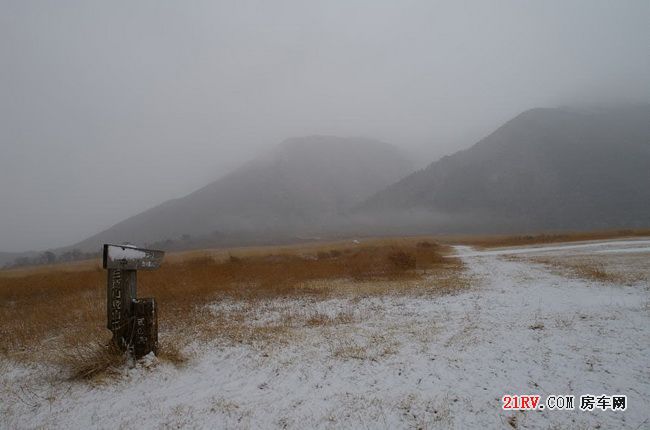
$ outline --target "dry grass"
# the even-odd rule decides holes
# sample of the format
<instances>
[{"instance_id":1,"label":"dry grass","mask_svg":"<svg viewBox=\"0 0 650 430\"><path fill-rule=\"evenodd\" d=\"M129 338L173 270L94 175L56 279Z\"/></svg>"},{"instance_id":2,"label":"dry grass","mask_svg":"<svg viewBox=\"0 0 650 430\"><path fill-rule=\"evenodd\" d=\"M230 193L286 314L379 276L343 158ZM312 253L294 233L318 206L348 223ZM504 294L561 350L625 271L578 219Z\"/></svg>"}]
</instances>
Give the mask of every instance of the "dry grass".
<instances>
[{"instance_id":1,"label":"dry grass","mask_svg":"<svg viewBox=\"0 0 650 430\"><path fill-rule=\"evenodd\" d=\"M396 354L399 346L392 336L374 333L365 339L355 339L348 334L342 334L338 337L330 340L330 354L333 358L344 361L351 360L362 360L379 361L386 357Z\"/></svg>"},{"instance_id":2,"label":"dry grass","mask_svg":"<svg viewBox=\"0 0 650 430\"><path fill-rule=\"evenodd\" d=\"M349 312L339 312L334 316L330 316L321 312L316 312L310 315L306 318L305 325L310 327L323 326L334 325L349 324L355 321L353 313L348 311Z\"/></svg>"},{"instance_id":3,"label":"dry grass","mask_svg":"<svg viewBox=\"0 0 650 430\"><path fill-rule=\"evenodd\" d=\"M583 263L584 264L577 264L569 266L570 270L577 276L582 278L591 279L602 282L619 282L619 277L612 273L606 271L604 267L600 265L595 265Z\"/></svg>"},{"instance_id":4,"label":"dry grass","mask_svg":"<svg viewBox=\"0 0 650 430\"><path fill-rule=\"evenodd\" d=\"M534 257L529 260L551 267L563 275L578 278L592 280L599 282L622 283L626 281L625 277L620 274L607 270L604 265L596 261L591 260L567 258L563 259L539 257Z\"/></svg>"},{"instance_id":5,"label":"dry grass","mask_svg":"<svg viewBox=\"0 0 650 430\"><path fill-rule=\"evenodd\" d=\"M243 249L226 252L203 251L170 256L159 270L139 273L139 297L156 297L159 311L160 358L176 364L184 363L183 348L195 340L225 339L229 341L252 343L285 336L296 327L317 327L351 322L355 318L351 311L330 316L320 313L285 315L279 320L261 324L250 323L252 312L266 302L287 299L323 300L338 295L366 296L371 294L414 293L423 277L440 276L440 291L456 288L462 266L458 259L442 258L449 249L431 241L412 239L366 241L363 245L347 243L292 247ZM72 377L92 379L122 365L123 356L106 347L111 333L105 328L106 273L96 262L0 272L0 354L15 360L54 361L69 369ZM227 313L217 312L204 305L224 301L239 303L244 307Z\"/></svg>"},{"instance_id":6,"label":"dry grass","mask_svg":"<svg viewBox=\"0 0 650 430\"><path fill-rule=\"evenodd\" d=\"M120 369L127 363L127 357L116 347L112 343L104 344L96 342L88 342L90 343L77 345L72 348L57 350L57 361L62 364L69 372L70 379L102 380L106 376L119 373Z\"/></svg>"},{"instance_id":7,"label":"dry grass","mask_svg":"<svg viewBox=\"0 0 650 430\"><path fill-rule=\"evenodd\" d=\"M566 242L613 239L629 237L639 237L650 236L650 229L629 229L625 230L610 230L586 232L576 232L546 233L522 235L504 235L482 236L466 236L447 237L442 240L448 243L453 242L471 245L483 248L518 246Z\"/></svg>"}]
</instances>

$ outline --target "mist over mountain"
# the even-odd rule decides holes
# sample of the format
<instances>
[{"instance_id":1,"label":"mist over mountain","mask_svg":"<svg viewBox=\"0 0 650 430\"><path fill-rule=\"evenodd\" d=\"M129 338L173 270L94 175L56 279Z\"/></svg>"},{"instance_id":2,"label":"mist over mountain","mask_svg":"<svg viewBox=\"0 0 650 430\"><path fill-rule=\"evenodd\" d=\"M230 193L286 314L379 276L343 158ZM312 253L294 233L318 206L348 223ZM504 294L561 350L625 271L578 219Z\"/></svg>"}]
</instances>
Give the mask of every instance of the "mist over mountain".
<instances>
[{"instance_id":1,"label":"mist over mountain","mask_svg":"<svg viewBox=\"0 0 650 430\"><path fill-rule=\"evenodd\" d=\"M170 200L125 220L77 244L57 251L97 252L102 243L125 242L175 249L288 242L363 234L374 235L433 233L485 233L650 227L650 105L613 109L538 108L523 112L468 149L444 157L421 170L412 173L412 164L394 146L370 139L312 136L288 139L271 151L251 161L229 174L182 198ZM6 263L22 257L42 259L39 253L0 254L0 263Z\"/></svg>"},{"instance_id":2,"label":"mist over mountain","mask_svg":"<svg viewBox=\"0 0 650 430\"><path fill-rule=\"evenodd\" d=\"M328 136L311 136L286 140L272 151L246 164L233 172L185 197L169 201L125 220L102 232L74 246L83 250L96 250L102 243L127 241L140 244L151 243L191 236L209 236L211 244L220 243L233 244L263 242L272 238L284 238L317 232L324 226L336 223L336 218L377 192L411 172L412 164L395 147L382 142L361 138L343 138Z\"/></svg>"},{"instance_id":3,"label":"mist over mountain","mask_svg":"<svg viewBox=\"0 0 650 430\"><path fill-rule=\"evenodd\" d=\"M526 231L546 229L586 229L632 227L647 227L650 223L650 105L610 109L533 109L522 113L470 148L445 157L414 173L370 198L359 209L358 213L391 231Z\"/></svg>"}]
</instances>

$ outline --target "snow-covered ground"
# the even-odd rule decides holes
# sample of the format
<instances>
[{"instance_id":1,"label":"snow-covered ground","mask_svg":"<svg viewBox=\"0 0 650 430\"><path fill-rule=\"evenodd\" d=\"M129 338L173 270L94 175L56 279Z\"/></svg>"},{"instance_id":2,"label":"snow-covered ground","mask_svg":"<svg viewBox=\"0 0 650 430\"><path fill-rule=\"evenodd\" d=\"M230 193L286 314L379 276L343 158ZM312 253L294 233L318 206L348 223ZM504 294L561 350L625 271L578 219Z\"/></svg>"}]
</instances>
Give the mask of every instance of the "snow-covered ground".
<instances>
[{"instance_id":1,"label":"snow-covered ground","mask_svg":"<svg viewBox=\"0 0 650 430\"><path fill-rule=\"evenodd\" d=\"M322 300L292 299L268 307L353 315L348 323L303 328L278 345L194 345L192 360L183 368L149 359L126 371L118 381L102 385L59 381L54 370L22 367L5 362L0 383L1 428L321 428L509 428L650 428L650 293L647 281L623 285L601 283L587 279L569 278L529 260L508 258L507 252L482 252L457 246L472 278L472 287L447 295L393 295ZM627 394L629 408L624 412L541 411L509 412L501 411L501 397L505 394L575 394ZM602 259L615 250L634 249L618 255L634 257L635 270L650 270L650 242L622 243L614 241L589 247L563 246L535 247L537 251L558 256L599 252ZM213 304L216 313L233 304Z\"/></svg>"}]
</instances>

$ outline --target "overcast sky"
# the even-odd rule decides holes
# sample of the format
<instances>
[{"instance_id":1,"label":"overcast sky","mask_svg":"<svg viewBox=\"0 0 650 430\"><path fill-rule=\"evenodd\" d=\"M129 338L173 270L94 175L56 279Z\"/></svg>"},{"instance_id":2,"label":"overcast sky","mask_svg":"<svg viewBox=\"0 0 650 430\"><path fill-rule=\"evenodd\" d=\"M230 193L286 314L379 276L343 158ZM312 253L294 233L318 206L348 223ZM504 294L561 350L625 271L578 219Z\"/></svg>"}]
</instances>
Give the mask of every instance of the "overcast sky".
<instances>
[{"instance_id":1,"label":"overcast sky","mask_svg":"<svg viewBox=\"0 0 650 430\"><path fill-rule=\"evenodd\" d=\"M532 107L619 102L646 102L650 100L650 1L636 1L381 1L377 0L307 1L60 1L0 0L0 251L19 251L69 245L165 200L191 192L288 137L315 134L374 137L402 147L423 164L471 144L519 112Z\"/></svg>"}]
</instances>

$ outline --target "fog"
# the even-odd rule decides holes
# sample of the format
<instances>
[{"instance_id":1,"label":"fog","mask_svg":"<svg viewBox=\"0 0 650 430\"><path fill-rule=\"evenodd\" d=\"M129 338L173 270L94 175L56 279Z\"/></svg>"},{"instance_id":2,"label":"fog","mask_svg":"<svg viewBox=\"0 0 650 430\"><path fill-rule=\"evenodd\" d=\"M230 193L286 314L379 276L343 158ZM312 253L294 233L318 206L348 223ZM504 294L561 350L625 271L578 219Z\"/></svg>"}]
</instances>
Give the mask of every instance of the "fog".
<instances>
[{"instance_id":1,"label":"fog","mask_svg":"<svg viewBox=\"0 0 650 430\"><path fill-rule=\"evenodd\" d=\"M473 143L521 111L538 106L593 105L650 101L650 2L640 1L435 2L431 1L227 1L183 2L135 1L112 2L4 0L0 2L0 251L20 251L69 245L156 204L191 192L289 137L316 134L372 137L400 147L421 166Z\"/></svg>"}]
</instances>

